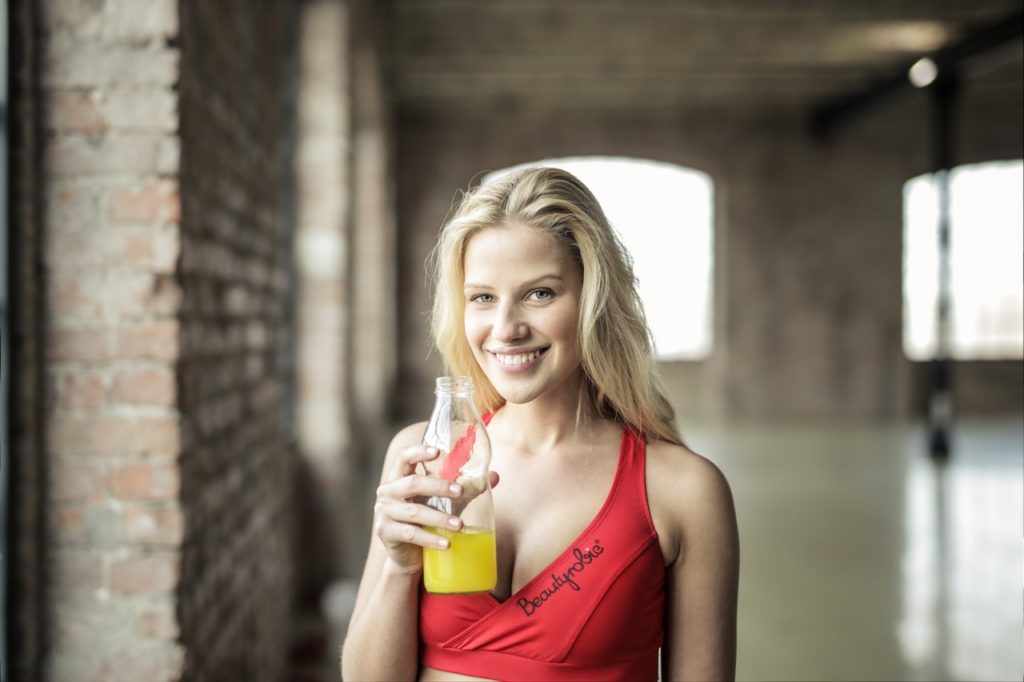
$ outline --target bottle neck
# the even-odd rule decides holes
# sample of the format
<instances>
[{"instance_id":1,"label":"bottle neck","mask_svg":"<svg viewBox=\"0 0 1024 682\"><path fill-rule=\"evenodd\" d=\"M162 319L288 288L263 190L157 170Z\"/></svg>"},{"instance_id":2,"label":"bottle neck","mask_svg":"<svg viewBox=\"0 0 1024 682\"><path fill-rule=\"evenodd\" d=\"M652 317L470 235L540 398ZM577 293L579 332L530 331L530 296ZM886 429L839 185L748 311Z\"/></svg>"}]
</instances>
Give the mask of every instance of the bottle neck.
<instances>
[{"instance_id":1,"label":"bottle neck","mask_svg":"<svg viewBox=\"0 0 1024 682\"><path fill-rule=\"evenodd\" d=\"M436 401L435 410L442 410L448 414L450 419L467 422L477 421L479 418L472 392L453 391L437 389L436 394Z\"/></svg>"}]
</instances>

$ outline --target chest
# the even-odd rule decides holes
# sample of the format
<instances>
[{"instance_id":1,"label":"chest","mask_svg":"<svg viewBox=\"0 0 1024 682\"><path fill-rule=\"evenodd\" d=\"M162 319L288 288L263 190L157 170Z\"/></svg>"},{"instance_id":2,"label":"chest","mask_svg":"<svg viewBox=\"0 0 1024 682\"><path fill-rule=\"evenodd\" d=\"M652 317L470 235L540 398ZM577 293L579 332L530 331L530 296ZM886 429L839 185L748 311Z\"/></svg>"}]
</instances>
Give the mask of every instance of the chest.
<instances>
[{"instance_id":1,"label":"chest","mask_svg":"<svg viewBox=\"0 0 1024 682\"><path fill-rule=\"evenodd\" d=\"M501 473L501 482L494 490L498 562L498 584L494 593L498 599L505 600L542 572L574 543L595 518L607 500L616 477L619 455L618 448L603 448L597 452L586 453L580 457L564 457L556 461L513 457L496 458L494 468Z\"/></svg>"}]
</instances>

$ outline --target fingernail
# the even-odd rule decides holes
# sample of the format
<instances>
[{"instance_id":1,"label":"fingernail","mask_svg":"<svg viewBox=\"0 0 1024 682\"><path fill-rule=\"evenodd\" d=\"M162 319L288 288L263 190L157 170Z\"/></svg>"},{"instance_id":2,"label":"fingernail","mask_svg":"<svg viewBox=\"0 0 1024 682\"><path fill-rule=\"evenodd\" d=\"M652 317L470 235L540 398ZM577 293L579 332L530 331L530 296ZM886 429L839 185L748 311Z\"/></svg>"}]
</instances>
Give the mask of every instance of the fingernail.
<instances>
[{"instance_id":1,"label":"fingernail","mask_svg":"<svg viewBox=\"0 0 1024 682\"><path fill-rule=\"evenodd\" d=\"M442 538L438 542L438 546L443 549L447 549L450 543L447 539Z\"/></svg>"},{"instance_id":2,"label":"fingernail","mask_svg":"<svg viewBox=\"0 0 1024 682\"><path fill-rule=\"evenodd\" d=\"M460 525L460 521L458 518L452 517L453 518L449 518L448 523L450 526L457 529Z\"/></svg>"},{"instance_id":3,"label":"fingernail","mask_svg":"<svg viewBox=\"0 0 1024 682\"><path fill-rule=\"evenodd\" d=\"M451 484L449 490L450 488L450 492L457 495L461 494L462 490L461 486L457 484Z\"/></svg>"},{"instance_id":4,"label":"fingernail","mask_svg":"<svg viewBox=\"0 0 1024 682\"><path fill-rule=\"evenodd\" d=\"M428 446L426 449L427 453L431 455L434 455L438 453L438 449L437 448L432 446Z\"/></svg>"}]
</instances>

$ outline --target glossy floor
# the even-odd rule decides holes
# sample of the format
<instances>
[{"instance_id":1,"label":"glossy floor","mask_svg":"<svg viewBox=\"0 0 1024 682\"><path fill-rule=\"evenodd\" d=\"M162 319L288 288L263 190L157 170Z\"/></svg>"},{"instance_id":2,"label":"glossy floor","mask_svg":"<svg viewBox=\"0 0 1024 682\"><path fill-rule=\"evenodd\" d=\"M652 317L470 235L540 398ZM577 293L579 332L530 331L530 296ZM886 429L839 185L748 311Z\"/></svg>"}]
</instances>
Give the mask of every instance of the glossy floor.
<instances>
[{"instance_id":1,"label":"glossy floor","mask_svg":"<svg viewBox=\"0 0 1024 682\"><path fill-rule=\"evenodd\" d=\"M1024 674L1024 502L1023 498L1024 424L1019 419L967 420L956 425L953 457L945 467L934 466L926 455L924 426L917 424L691 425L684 433L690 446L716 462L729 478L735 497L742 541L738 678L744 680L1020 680Z\"/></svg>"}]
</instances>

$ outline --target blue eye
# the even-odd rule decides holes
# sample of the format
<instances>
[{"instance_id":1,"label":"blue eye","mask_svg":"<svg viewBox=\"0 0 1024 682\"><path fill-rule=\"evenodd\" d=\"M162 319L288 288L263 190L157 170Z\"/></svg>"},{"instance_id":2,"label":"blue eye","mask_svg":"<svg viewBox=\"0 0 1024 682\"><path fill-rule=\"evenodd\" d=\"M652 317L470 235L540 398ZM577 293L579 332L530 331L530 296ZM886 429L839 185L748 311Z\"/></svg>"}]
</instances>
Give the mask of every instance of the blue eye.
<instances>
[{"instance_id":1,"label":"blue eye","mask_svg":"<svg viewBox=\"0 0 1024 682\"><path fill-rule=\"evenodd\" d=\"M554 292L549 289L538 289L531 292L530 296L534 298L534 300L541 301L545 301L550 299L554 296Z\"/></svg>"},{"instance_id":2,"label":"blue eye","mask_svg":"<svg viewBox=\"0 0 1024 682\"><path fill-rule=\"evenodd\" d=\"M468 299L472 302L485 304L493 301L493 295L485 293L475 294Z\"/></svg>"}]
</instances>

